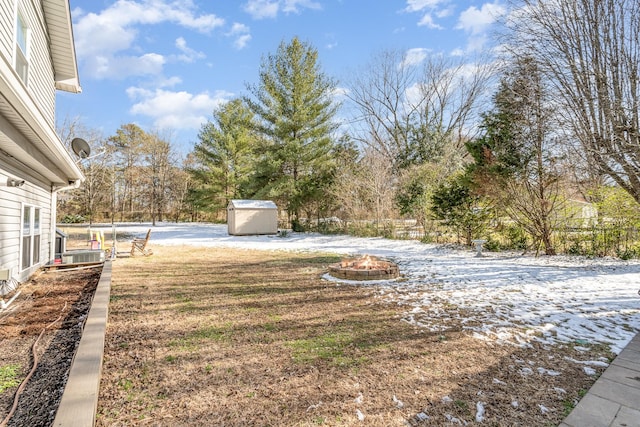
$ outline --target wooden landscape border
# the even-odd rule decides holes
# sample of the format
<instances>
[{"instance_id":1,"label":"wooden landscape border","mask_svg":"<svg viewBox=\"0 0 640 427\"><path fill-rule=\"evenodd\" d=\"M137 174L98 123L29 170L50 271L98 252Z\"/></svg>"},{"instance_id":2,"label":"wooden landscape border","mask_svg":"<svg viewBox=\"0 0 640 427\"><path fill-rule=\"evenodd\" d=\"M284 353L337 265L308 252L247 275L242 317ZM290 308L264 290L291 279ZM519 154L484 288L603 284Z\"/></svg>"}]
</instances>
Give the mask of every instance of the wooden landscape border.
<instances>
[{"instance_id":1,"label":"wooden landscape border","mask_svg":"<svg viewBox=\"0 0 640 427\"><path fill-rule=\"evenodd\" d=\"M72 362L69 376L52 426L61 427L85 427L94 426L97 407L100 381L101 377L111 284L112 260L106 260L104 265L84 327L77 351Z\"/></svg>"}]
</instances>

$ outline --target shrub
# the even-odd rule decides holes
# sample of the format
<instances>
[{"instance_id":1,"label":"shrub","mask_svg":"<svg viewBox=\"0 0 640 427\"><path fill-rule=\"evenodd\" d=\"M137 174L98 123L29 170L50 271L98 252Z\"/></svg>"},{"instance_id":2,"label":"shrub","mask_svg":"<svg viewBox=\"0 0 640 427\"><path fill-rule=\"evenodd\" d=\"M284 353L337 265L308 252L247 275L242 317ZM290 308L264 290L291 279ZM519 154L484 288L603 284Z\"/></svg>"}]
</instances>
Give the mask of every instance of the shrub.
<instances>
[{"instance_id":1,"label":"shrub","mask_svg":"<svg viewBox=\"0 0 640 427\"><path fill-rule=\"evenodd\" d=\"M62 223L68 224L72 224L83 223L87 220L81 215L77 214L67 214L69 215L65 215L62 219Z\"/></svg>"}]
</instances>

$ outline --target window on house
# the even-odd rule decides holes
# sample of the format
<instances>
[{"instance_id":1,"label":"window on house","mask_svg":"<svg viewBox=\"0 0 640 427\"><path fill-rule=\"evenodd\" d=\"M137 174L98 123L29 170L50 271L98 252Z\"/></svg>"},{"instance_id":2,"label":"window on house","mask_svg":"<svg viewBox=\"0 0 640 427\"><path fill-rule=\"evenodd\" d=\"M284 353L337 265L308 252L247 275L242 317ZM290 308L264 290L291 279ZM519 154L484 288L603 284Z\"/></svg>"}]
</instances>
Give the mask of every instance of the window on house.
<instances>
[{"instance_id":1,"label":"window on house","mask_svg":"<svg viewBox=\"0 0 640 427\"><path fill-rule=\"evenodd\" d=\"M16 32L15 61L15 69L22 81L27 85L28 73L28 40L29 32L24 19L19 12L17 19Z\"/></svg>"},{"instance_id":2,"label":"window on house","mask_svg":"<svg viewBox=\"0 0 640 427\"><path fill-rule=\"evenodd\" d=\"M21 269L24 270L40 262L41 221L40 220L41 209L33 206L23 205L21 240L22 244L21 259Z\"/></svg>"}]
</instances>

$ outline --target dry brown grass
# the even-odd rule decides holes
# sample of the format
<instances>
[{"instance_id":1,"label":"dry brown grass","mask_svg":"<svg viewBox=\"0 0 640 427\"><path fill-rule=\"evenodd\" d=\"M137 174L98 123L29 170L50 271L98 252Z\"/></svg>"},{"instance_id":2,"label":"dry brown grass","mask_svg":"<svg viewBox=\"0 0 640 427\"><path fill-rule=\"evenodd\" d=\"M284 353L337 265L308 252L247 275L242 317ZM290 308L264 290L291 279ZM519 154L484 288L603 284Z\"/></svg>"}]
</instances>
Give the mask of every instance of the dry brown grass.
<instances>
[{"instance_id":1,"label":"dry brown grass","mask_svg":"<svg viewBox=\"0 0 640 427\"><path fill-rule=\"evenodd\" d=\"M114 263L108 332L98 410L98 426L355 426L443 425L452 416L474 425L477 402L482 401L486 409L484 425L557 425L583 391L596 379L583 374L580 366L566 361L563 357L594 358L608 353L600 348L579 356L569 347L525 349L487 344L461 331L433 334L399 321L402 307L380 303L374 287L340 285L320 279L327 266L339 259L332 255L155 246L153 256L117 259ZM560 376L537 373L537 367L560 370ZM522 375L522 367L530 367L534 374ZM549 409L545 414L539 405Z\"/></svg>"}]
</instances>

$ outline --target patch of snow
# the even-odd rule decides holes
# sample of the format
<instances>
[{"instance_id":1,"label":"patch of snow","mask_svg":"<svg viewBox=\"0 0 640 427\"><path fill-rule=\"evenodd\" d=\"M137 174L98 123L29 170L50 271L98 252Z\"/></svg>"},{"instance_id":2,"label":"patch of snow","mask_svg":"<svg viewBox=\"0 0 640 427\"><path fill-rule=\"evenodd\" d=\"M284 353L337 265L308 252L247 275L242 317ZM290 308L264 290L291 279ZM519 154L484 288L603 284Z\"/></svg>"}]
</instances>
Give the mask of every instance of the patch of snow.
<instances>
[{"instance_id":1,"label":"patch of snow","mask_svg":"<svg viewBox=\"0 0 640 427\"><path fill-rule=\"evenodd\" d=\"M361 404L363 401L363 394L360 392L356 398L355 397L354 401L356 404Z\"/></svg>"},{"instance_id":2,"label":"patch of snow","mask_svg":"<svg viewBox=\"0 0 640 427\"><path fill-rule=\"evenodd\" d=\"M546 414L546 413L550 412L550 409L541 404L538 405L542 414Z\"/></svg>"},{"instance_id":3,"label":"patch of snow","mask_svg":"<svg viewBox=\"0 0 640 427\"><path fill-rule=\"evenodd\" d=\"M565 359L574 363L587 365L590 366L605 367L605 368L609 366L609 363L602 361L582 361L574 359L569 357L565 357Z\"/></svg>"},{"instance_id":4,"label":"patch of snow","mask_svg":"<svg viewBox=\"0 0 640 427\"><path fill-rule=\"evenodd\" d=\"M306 411L308 412L308 411L316 409L322 406L322 401L321 401L316 404L310 405L307 409Z\"/></svg>"},{"instance_id":5,"label":"patch of snow","mask_svg":"<svg viewBox=\"0 0 640 427\"><path fill-rule=\"evenodd\" d=\"M586 366L584 366L583 369L586 374L590 376L592 376L596 374L596 370L593 369L593 368Z\"/></svg>"},{"instance_id":6,"label":"patch of snow","mask_svg":"<svg viewBox=\"0 0 640 427\"><path fill-rule=\"evenodd\" d=\"M519 405L518 401L513 401L512 400L511 405L514 408L518 408L519 406Z\"/></svg>"},{"instance_id":7,"label":"patch of snow","mask_svg":"<svg viewBox=\"0 0 640 427\"><path fill-rule=\"evenodd\" d=\"M567 393L565 389L557 387L553 387L554 391L558 392L560 394L565 394Z\"/></svg>"},{"instance_id":8,"label":"patch of snow","mask_svg":"<svg viewBox=\"0 0 640 427\"><path fill-rule=\"evenodd\" d=\"M349 282L324 275L325 279L334 283L373 287L384 301L397 304L405 309L404 321L428 331L439 332L452 328L463 328L477 338L498 343L527 347L534 341L546 346L557 344L600 344L609 346L614 353L619 353L640 329L640 309L637 278L640 273L640 260L625 261L609 258L592 259L572 256L540 256L484 252L481 258L475 257L474 249L456 249L451 247L414 241L291 232L281 236L229 236L225 224L188 224L161 223L151 228L149 224L117 224L117 234L142 235L152 228L150 245L189 245L205 247L228 247L264 250L282 250L331 253L348 256L368 254L389 259L399 264L402 276L395 281ZM92 231L111 231L112 226L93 226Z\"/></svg>"},{"instance_id":9,"label":"patch of snow","mask_svg":"<svg viewBox=\"0 0 640 427\"><path fill-rule=\"evenodd\" d=\"M401 401L394 395L393 397L393 401L398 409L400 409L404 407L404 403Z\"/></svg>"},{"instance_id":10,"label":"patch of snow","mask_svg":"<svg viewBox=\"0 0 640 427\"><path fill-rule=\"evenodd\" d=\"M445 418L451 423L454 424L467 425L467 422L451 415L452 414L445 414Z\"/></svg>"},{"instance_id":11,"label":"patch of snow","mask_svg":"<svg viewBox=\"0 0 640 427\"><path fill-rule=\"evenodd\" d=\"M453 400L447 395L445 396L441 399L442 403L449 403L453 401Z\"/></svg>"},{"instance_id":12,"label":"patch of snow","mask_svg":"<svg viewBox=\"0 0 640 427\"><path fill-rule=\"evenodd\" d=\"M492 380L493 384L506 385L508 385L505 382L500 380L496 378L492 378L494 379Z\"/></svg>"},{"instance_id":13,"label":"patch of snow","mask_svg":"<svg viewBox=\"0 0 640 427\"><path fill-rule=\"evenodd\" d=\"M561 373L557 371L552 370L543 368L544 367L538 367L537 369L538 373L542 375L557 376L561 375Z\"/></svg>"},{"instance_id":14,"label":"patch of snow","mask_svg":"<svg viewBox=\"0 0 640 427\"><path fill-rule=\"evenodd\" d=\"M356 415L359 421L364 421L365 417L365 416L358 408L356 411Z\"/></svg>"},{"instance_id":15,"label":"patch of snow","mask_svg":"<svg viewBox=\"0 0 640 427\"><path fill-rule=\"evenodd\" d=\"M419 412L421 413L416 414L416 418L420 421L425 421L429 419L429 416L423 412Z\"/></svg>"},{"instance_id":16,"label":"patch of snow","mask_svg":"<svg viewBox=\"0 0 640 427\"><path fill-rule=\"evenodd\" d=\"M534 374L532 369L528 367L525 367L521 369L520 370L521 375L526 376Z\"/></svg>"},{"instance_id":17,"label":"patch of snow","mask_svg":"<svg viewBox=\"0 0 640 427\"><path fill-rule=\"evenodd\" d=\"M482 402L477 402L476 407L476 412L475 421L478 422L483 422L484 420L484 416L485 412L484 403Z\"/></svg>"}]
</instances>

